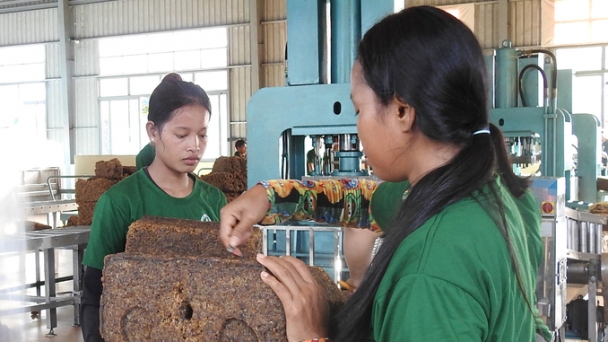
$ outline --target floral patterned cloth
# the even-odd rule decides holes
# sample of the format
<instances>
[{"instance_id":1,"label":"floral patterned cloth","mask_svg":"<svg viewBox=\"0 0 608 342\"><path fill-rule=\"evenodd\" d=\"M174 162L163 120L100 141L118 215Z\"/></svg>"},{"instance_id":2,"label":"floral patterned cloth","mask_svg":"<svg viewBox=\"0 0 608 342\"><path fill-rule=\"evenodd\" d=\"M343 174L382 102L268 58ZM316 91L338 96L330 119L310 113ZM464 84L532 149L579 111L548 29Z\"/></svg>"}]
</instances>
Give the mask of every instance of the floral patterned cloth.
<instances>
[{"instance_id":1,"label":"floral patterned cloth","mask_svg":"<svg viewBox=\"0 0 608 342\"><path fill-rule=\"evenodd\" d=\"M332 224L347 227L369 229L373 231L381 231L380 227L376 224L370 212L370 202L373 194L379 183L373 180L355 178L353 179L333 179L309 181L289 180L276 180L264 181L259 183L266 189L270 203L270 208L266 217L260 222L264 225L280 224L290 220L311 220L316 222Z\"/></svg>"}]
</instances>

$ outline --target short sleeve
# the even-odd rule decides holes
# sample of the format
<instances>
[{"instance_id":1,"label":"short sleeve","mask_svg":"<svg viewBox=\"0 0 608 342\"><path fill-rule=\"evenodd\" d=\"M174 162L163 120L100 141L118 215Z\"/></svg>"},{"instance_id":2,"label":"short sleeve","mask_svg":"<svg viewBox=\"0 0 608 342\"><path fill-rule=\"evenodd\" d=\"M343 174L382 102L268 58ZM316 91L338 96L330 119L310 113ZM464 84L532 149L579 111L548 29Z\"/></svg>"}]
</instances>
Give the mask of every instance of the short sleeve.
<instances>
[{"instance_id":1,"label":"short sleeve","mask_svg":"<svg viewBox=\"0 0 608 342\"><path fill-rule=\"evenodd\" d=\"M82 264L99 269L103 269L105 256L116 253L123 252L125 247L128 227L131 223L128 215L124 211L125 208L121 208L113 203L110 197L105 194L100 197L95 207L90 236L85 255Z\"/></svg>"},{"instance_id":2,"label":"short sleeve","mask_svg":"<svg viewBox=\"0 0 608 342\"><path fill-rule=\"evenodd\" d=\"M410 185L408 181L403 181L401 182L384 182L378 185L370 201L370 215L372 218L372 230L376 230L387 231L389 228L389 224L398 209L403 197L404 192L408 189Z\"/></svg>"},{"instance_id":3,"label":"short sleeve","mask_svg":"<svg viewBox=\"0 0 608 342\"><path fill-rule=\"evenodd\" d=\"M385 293L376 297L373 310L373 332L375 341L392 342L401 341L416 342L439 341L460 341L464 342L479 341L484 341L487 334L487 319L481 305L471 296L459 287L442 279L422 274L412 274L402 278Z\"/></svg>"}]
</instances>

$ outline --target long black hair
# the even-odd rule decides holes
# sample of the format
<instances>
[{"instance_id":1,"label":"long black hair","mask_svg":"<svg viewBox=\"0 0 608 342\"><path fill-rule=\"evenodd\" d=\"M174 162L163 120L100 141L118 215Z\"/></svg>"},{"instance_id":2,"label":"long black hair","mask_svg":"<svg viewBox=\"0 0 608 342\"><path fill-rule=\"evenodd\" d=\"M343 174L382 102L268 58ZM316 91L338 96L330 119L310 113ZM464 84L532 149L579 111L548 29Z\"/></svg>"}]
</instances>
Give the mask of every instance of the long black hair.
<instances>
[{"instance_id":1,"label":"long black hair","mask_svg":"<svg viewBox=\"0 0 608 342\"><path fill-rule=\"evenodd\" d=\"M336 341L353 341L368 340L370 336L373 301L377 290L392 257L402 241L434 215L450 204L468 196L484 186L489 186L492 199L487 207L507 243L517 275L519 271L508 234L504 212L494 181L498 173L510 192L516 197L522 196L528 187L528 181L515 175L509 163L503 136L497 127L489 123L486 70L481 48L473 33L456 18L433 6L412 7L386 17L370 29L359 44L357 61L362 65L364 79L384 106L397 98L411 106L417 111L414 127L431 139L457 146L461 149L450 162L428 173L416 183L392 220L382 246L372 262L362 284L349 300L337 318L332 333ZM521 279L518 275L518 283L530 307Z\"/></svg>"},{"instance_id":2,"label":"long black hair","mask_svg":"<svg viewBox=\"0 0 608 342\"><path fill-rule=\"evenodd\" d=\"M211 117L211 105L210 100L206 92L199 86L191 82L186 82L182 80L181 76L175 73L168 73L163 79L159 85L155 88L150 97L149 106L148 120L153 122L160 132L164 124L175 115L177 109L190 105L197 104L203 106Z\"/></svg>"}]
</instances>

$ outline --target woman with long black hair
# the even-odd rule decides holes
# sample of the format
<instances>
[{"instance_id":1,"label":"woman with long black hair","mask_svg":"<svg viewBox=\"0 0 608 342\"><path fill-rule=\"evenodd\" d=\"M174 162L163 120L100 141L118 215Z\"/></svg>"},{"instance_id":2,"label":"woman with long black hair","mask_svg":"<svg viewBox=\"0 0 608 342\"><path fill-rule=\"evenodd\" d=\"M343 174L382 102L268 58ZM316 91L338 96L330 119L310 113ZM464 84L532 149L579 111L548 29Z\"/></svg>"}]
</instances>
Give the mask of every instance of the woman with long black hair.
<instances>
[{"instance_id":1,"label":"woman with long black hair","mask_svg":"<svg viewBox=\"0 0 608 342\"><path fill-rule=\"evenodd\" d=\"M534 341L536 332L544 328L535 311L536 275L542 253L539 206L528 189L528 180L518 177L512 172L502 134L489 120L485 65L480 46L472 32L456 18L436 8L422 6L409 8L384 18L367 32L358 47L358 56L351 73L351 96L358 115L357 122L358 134L374 173L384 181L372 196L372 216L374 203L391 201L400 203L390 223L384 229L384 242L372 262L359 288L348 301L335 322L328 323L325 299L303 263L295 258L257 257L272 273L262 272L262 278L276 293L284 305L289 342L319 338L346 341ZM221 211L221 239L230 250L241 244L253 223L260 222L268 210L269 183L263 181ZM377 200L381 193L390 195ZM385 187L394 191L380 191Z\"/></svg>"}]
</instances>

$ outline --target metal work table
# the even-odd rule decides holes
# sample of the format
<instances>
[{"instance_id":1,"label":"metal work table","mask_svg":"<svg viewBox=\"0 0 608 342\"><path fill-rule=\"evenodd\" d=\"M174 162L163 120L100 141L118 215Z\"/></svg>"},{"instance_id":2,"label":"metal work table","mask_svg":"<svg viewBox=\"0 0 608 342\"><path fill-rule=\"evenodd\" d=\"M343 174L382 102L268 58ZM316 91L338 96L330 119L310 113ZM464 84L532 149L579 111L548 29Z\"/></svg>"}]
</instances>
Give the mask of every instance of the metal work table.
<instances>
[{"instance_id":1,"label":"metal work table","mask_svg":"<svg viewBox=\"0 0 608 342\"><path fill-rule=\"evenodd\" d=\"M36 303L9 309L0 310L0 316L31 311L49 310L47 317L47 328L50 329L49 335L54 335L53 329L57 326L57 315L56 308L65 305L74 305L74 324L79 326L80 320L79 314L82 268L81 264L85 248L88 242L90 233L90 226L76 226L64 228L30 231L6 237L8 249L7 253L32 252L42 251L44 256L44 267L45 281L40 283L38 275L39 269L38 258L36 258L37 286L39 291L40 286L44 284L45 290L44 296L24 296L24 302ZM55 248L71 247L73 251L73 274L71 278L73 282L73 291L71 295L58 297L56 291L55 264ZM4 289L0 291L0 298L6 296L11 292L33 286L24 285L17 288Z\"/></svg>"},{"instance_id":2,"label":"metal work table","mask_svg":"<svg viewBox=\"0 0 608 342\"><path fill-rule=\"evenodd\" d=\"M72 198L67 200L58 200L44 201L28 202L23 204L25 216L38 215L58 212L63 211L73 211L78 209L78 205L76 203Z\"/></svg>"},{"instance_id":3,"label":"metal work table","mask_svg":"<svg viewBox=\"0 0 608 342\"><path fill-rule=\"evenodd\" d=\"M37 201L23 203L22 205L24 212L25 217L37 215L47 214L47 222L53 229L57 227L57 218L56 213L60 212L69 211L74 211L78 209L78 206L74 199L67 199L63 200Z\"/></svg>"}]
</instances>

